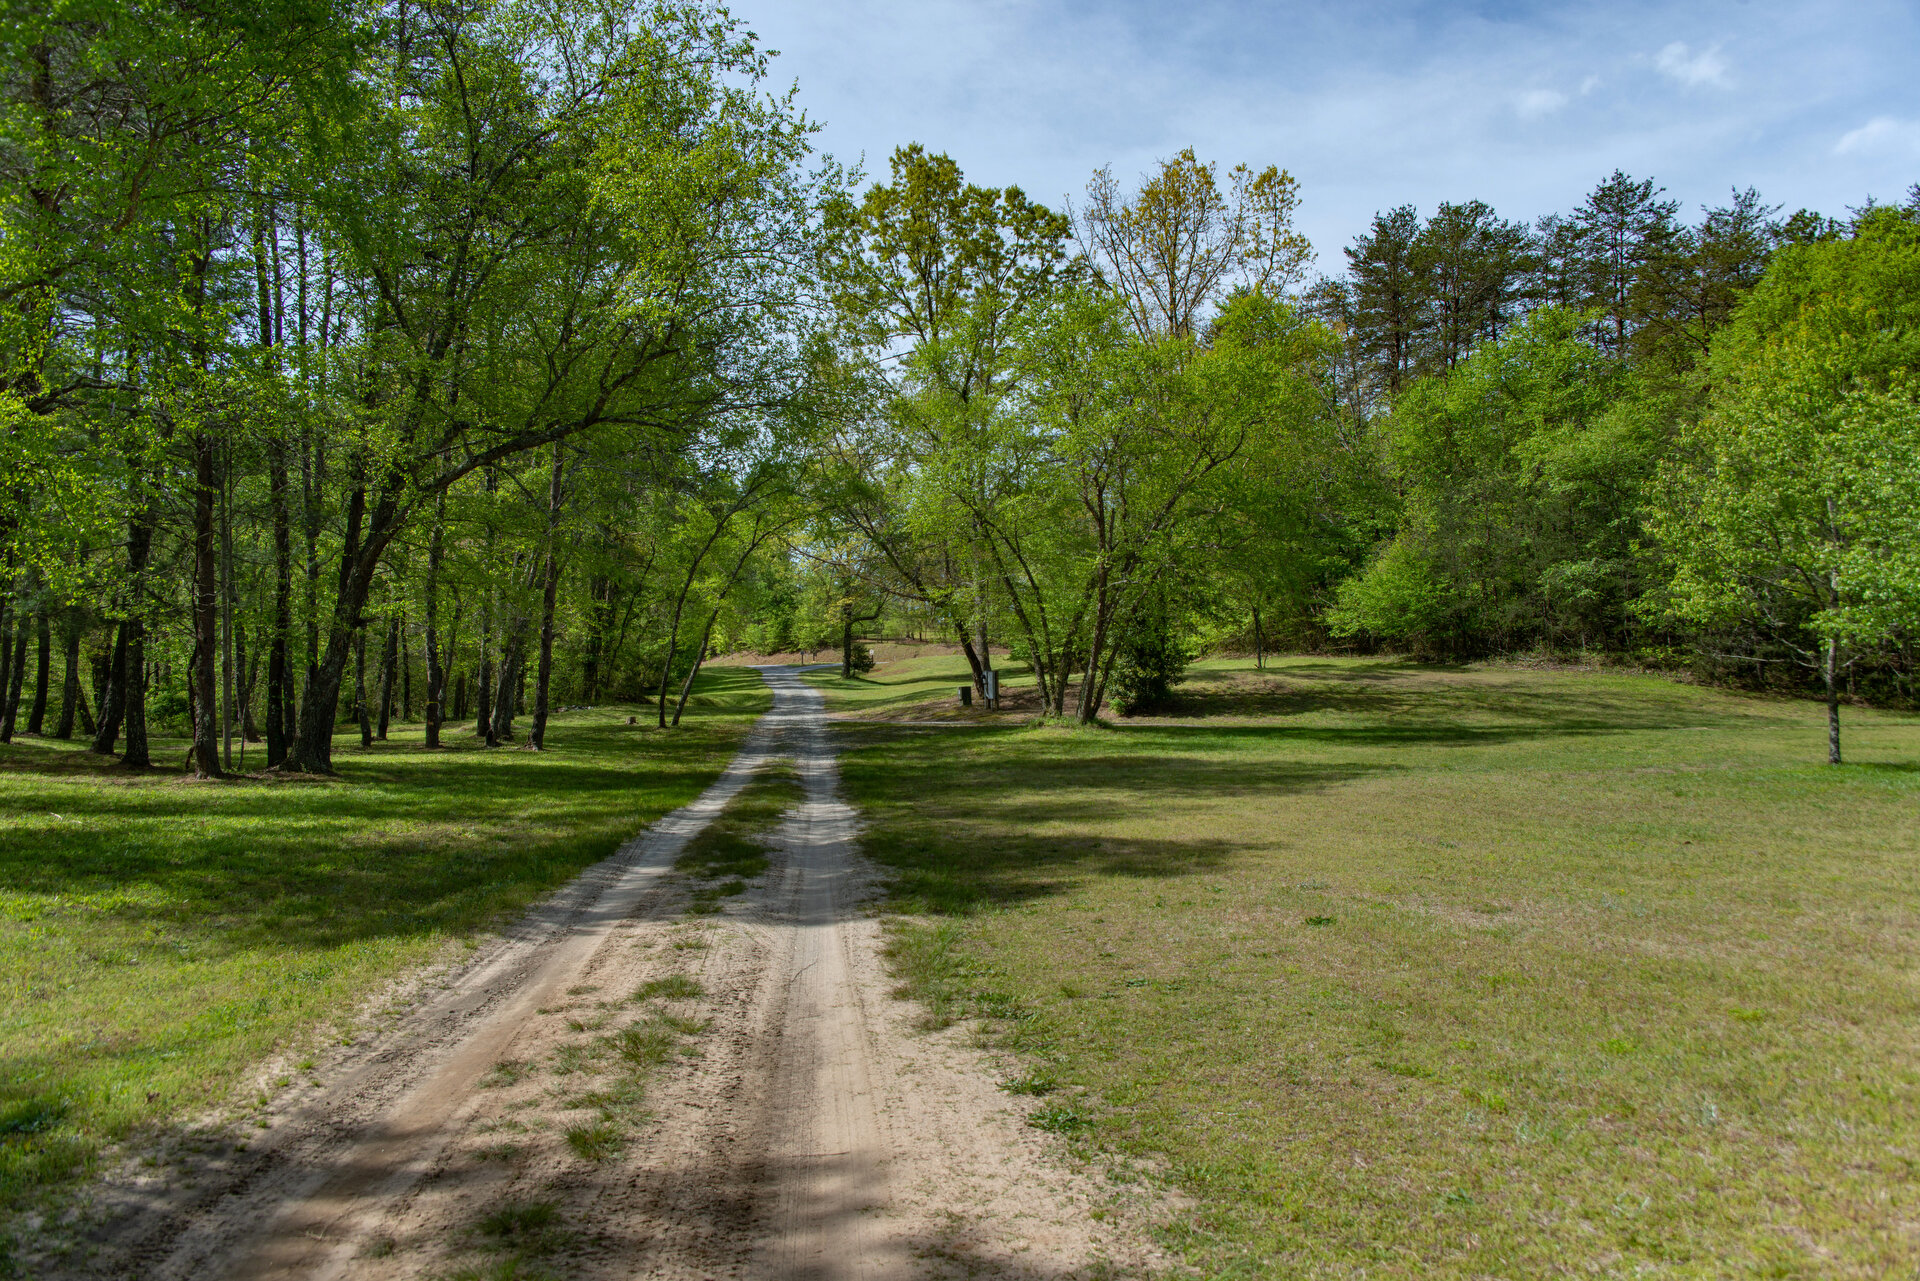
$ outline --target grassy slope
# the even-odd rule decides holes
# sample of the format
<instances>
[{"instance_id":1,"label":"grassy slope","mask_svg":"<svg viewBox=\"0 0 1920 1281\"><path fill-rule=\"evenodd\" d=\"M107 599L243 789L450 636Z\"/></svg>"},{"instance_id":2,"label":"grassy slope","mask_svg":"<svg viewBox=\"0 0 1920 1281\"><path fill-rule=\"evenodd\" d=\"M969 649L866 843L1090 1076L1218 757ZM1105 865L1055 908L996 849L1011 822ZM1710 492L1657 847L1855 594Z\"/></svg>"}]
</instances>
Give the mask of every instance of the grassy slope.
<instances>
[{"instance_id":1,"label":"grassy slope","mask_svg":"<svg viewBox=\"0 0 1920 1281\"><path fill-rule=\"evenodd\" d=\"M545 754L475 749L464 732L440 755L418 752L419 727L403 727L367 754L347 735L336 748L339 783L191 783L167 771L132 778L75 745L27 740L0 749L0 1149L0 1211L25 1205L53 1181L82 1169L101 1141L223 1101L250 1064L355 1007L388 978L555 888L658 816L692 799L723 767L768 696L754 672L722 668L704 672L687 723L675 733L625 725L629 708L556 715ZM155 759L177 763L184 746L156 741Z\"/></svg>"},{"instance_id":2,"label":"grassy slope","mask_svg":"<svg viewBox=\"0 0 1920 1281\"><path fill-rule=\"evenodd\" d=\"M1086 731L1012 726L963 732L849 725L845 780L869 822L868 852L899 870L902 901L941 923L907 927L900 958L924 994L956 1011L999 1016L1036 1092L1058 1083L1035 1117L1094 1146L1158 1159L1196 1203L1174 1240L1206 1275L1885 1275L1920 1263L1920 991L1919 719L1848 711L1846 768L1826 768L1820 707L1752 699L1632 675L1417 669L1384 662L1297 659L1257 677L1242 663L1207 663L1189 684L1184 715Z\"/></svg>"}]
</instances>

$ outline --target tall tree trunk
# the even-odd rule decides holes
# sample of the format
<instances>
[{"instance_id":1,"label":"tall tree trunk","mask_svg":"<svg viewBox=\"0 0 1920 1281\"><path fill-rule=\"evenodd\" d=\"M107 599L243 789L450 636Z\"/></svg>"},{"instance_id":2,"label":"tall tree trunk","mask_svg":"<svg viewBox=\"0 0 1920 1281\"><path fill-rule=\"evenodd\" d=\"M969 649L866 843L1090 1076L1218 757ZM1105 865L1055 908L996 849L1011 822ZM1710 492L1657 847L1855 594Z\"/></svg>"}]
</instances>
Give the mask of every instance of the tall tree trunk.
<instances>
[{"instance_id":1,"label":"tall tree trunk","mask_svg":"<svg viewBox=\"0 0 1920 1281\"><path fill-rule=\"evenodd\" d=\"M528 745L535 750L543 750L546 727L549 711L557 590L560 578L559 559L550 546L546 560L533 715L533 724Z\"/></svg>"},{"instance_id":2,"label":"tall tree trunk","mask_svg":"<svg viewBox=\"0 0 1920 1281\"><path fill-rule=\"evenodd\" d=\"M707 652L711 628L718 612L717 608L709 616L707 624L703 629L701 638L694 652L693 660L682 683L671 719L671 725L677 729L690 695L691 688L704 662Z\"/></svg>"},{"instance_id":3,"label":"tall tree trunk","mask_svg":"<svg viewBox=\"0 0 1920 1281\"><path fill-rule=\"evenodd\" d=\"M147 768L151 766L150 747L147 729L146 706L148 675L144 649L145 635L144 621L137 616L129 621L126 660L127 679L123 710L124 745L120 763L131 768Z\"/></svg>"},{"instance_id":4,"label":"tall tree trunk","mask_svg":"<svg viewBox=\"0 0 1920 1281\"><path fill-rule=\"evenodd\" d=\"M69 618L64 629L64 678L60 716L53 737L62 740L71 740L74 731L82 693L79 672L79 659L82 636L80 627L75 620Z\"/></svg>"},{"instance_id":5,"label":"tall tree trunk","mask_svg":"<svg viewBox=\"0 0 1920 1281\"><path fill-rule=\"evenodd\" d=\"M0 595L0 724L4 723L6 709L7 693L11 686L15 667L13 656L13 643L15 631L25 626L25 612L18 601L7 595ZM0 533L6 532L1 527Z\"/></svg>"},{"instance_id":6,"label":"tall tree trunk","mask_svg":"<svg viewBox=\"0 0 1920 1281\"><path fill-rule=\"evenodd\" d=\"M158 517L150 506L143 505L129 523L129 591L133 602L125 628L125 655L121 668L124 686L122 709L125 737L122 764L136 768L150 767L146 711L147 675L144 644L146 638L144 606L146 600L145 581Z\"/></svg>"},{"instance_id":7,"label":"tall tree trunk","mask_svg":"<svg viewBox=\"0 0 1920 1281\"><path fill-rule=\"evenodd\" d=\"M974 644L970 628L964 621L956 620L953 624L958 641L969 666L975 698L985 700L985 670Z\"/></svg>"},{"instance_id":8,"label":"tall tree trunk","mask_svg":"<svg viewBox=\"0 0 1920 1281\"><path fill-rule=\"evenodd\" d=\"M1094 723L1097 718L1100 688L1100 665L1110 624L1111 607L1106 598L1106 590L1104 582L1097 592L1092 633L1089 639L1085 670L1077 698L1075 720L1082 725Z\"/></svg>"},{"instance_id":9,"label":"tall tree trunk","mask_svg":"<svg viewBox=\"0 0 1920 1281\"><path fill-rule=\"evenodd\" d=\"M661 672L657 697L657 727L666 728L668 723L667 698L671 677L671 666L678 654L678 632L681 612L684 605L685 593L683 592L673 614L670 626L666 653L662 660Z\"/></svg>"},{"instance_id":10,"label":"tall tree trunk","mask_svg":"<svg viewBox=\"0 0 1920 1281\"><path fill-rule=\"evenodd\" d=\"M127 624L123 619L117 626L107 666L107 678L98 700L100 712L91 747L92 752L103 755L113 755L119 735L126 679Z\"/></svg>"},{"instance_id":11,"label":"tall tree trunk","mask_svg":"<svg viewBox=\"0 0 1920 1281\"><path fill-rule=\"evenodd\" d=\"M549 506L543 574L543 587L532 727L527 745L534 750L543 750L546 725L549 713L554 620L560 571L557 545L557 526L562 504L565 457L563 445L555 443L549 489Z\"/></svg>"},{"instance_id":12,"label":"tall tree trunk","mask_svg":"<svg viewBox=\"0 0 1920 1281\"><path fill-rule=\"evenodd\" d=\"M403 723L411 723L413 708L411 672L411 651L405 640L407 629L403 615L400 621L400 641L398 653L401 697L400 702L400 718Z\"/></svg>"},{"instance_id":13,"label":"tall tree trunk","mask_svg":"<svg viewBox=\"0 0 1920 1281\"><path fill-rule=\"evenodd\" d=\"M526 643L524 622L516 617L502 646L493 695L493 712L489 736L490 741L495 744L513 741L513 721L516 715L523 672Z\"/></svg>"},{"instance_id":14,"label":"tall tree trunk","mask_svg":"<svg viewBox=\"0 0 1920 1281\"><path fill-rule=\"evenodd\" d=\"M268 769L278 767L285 761L290 739L291 674L288 669L291 622L291 519L285 433L275 431L267 442L269 493L274 549L274 598L267 639L266 744ZM270 367L280 369L278 354L284 340L285 298L281 269L280 246L275 205L271 201L261 203L254 220L253 247L256 277L257 342L269 355ZM300 265L298 332L301 357L305 357L305 230L303 221L296 219L295 233ZM250 713L252 681L248 680L246 706ZM250 724L242 733L252 733Z\"/></svg>"},{"instance_id":15,"label":"tall tree trunk","mask_svg":"<svg viewBox=\"0 0 1920 1281\"><path fill-rule=\"evenodd\" d=\"M425 746L430 749L440 747L440 725L444 714L445 674L439 649L438 626L439 577L444 551L444 493L436 502L435 523L430 537L425 602L424 654L426 666Z\"/></svg>"},{"instance_id":16,"label":"tall tree trunk","mask_svg":"<svg viewBox=\"0 0 1920 1281\"><path fill-rule=\"evenodd\" d=\"M1840 705L1839 684L1840 640L1836 637L1830 637L1825 648L1822 667L1825 688L1828 719L1828 764L1839 766L1842 762L1840 730Z\"/></svg>"},{"instance_id":17,"label":"tall tree trunk","mask_svg":"<svg viewBox=\"0 0 1920 1281\"><path fill-rule=\"evenodd\" d=\"M371 748L373 738L367 703L366 670L366 638L364 622L356 633L354 647L355 678L354 699L354 712L360 730L362 750Z\"/></svg>"},{"instance_id":18,"label":"tall tree trunk","mask_svg":"<svg viewBox=\"0 0 1920 1281\"><path fill-rule=\"evenodd\" d=\"M324 442L318 439L316 433L309 432L302 443L301 458L302 470L303 532L305 536L306 682L309 692L320 687L319 631L320 625L319 587L321 572L319 539L322 528L322 494L325 482L326 462ZM329 708L324 714L329 723L329 744L333 712Z\"/></svg>"},{"instance_id":19,"label":"tall tree trunk","mask_svg":"<svg viewBox=\"0 0 1920 1281\"><path fill-rule=\"evenodd\" d=\"M560 573L557 557L549 552L542 606L542 623L540 632L532 728L528 745L537 750L543 750L546 726L549 714L556 600Z\"/></svg>"},{"instance_id":20,"label":"tall tree trunk","mask_svg":"<svg viewBox=\"0 0 1920 1281\"><path fill-rule=\"evenodd\" d=\"M492 602L490 598L483 603L475 681L475 707L476 717L475 734L488 746L498 745L492 734L492 661L490 653L492 622Z\"/></svg>"},{"instance_id":21,"label":"tall tree trunk","mask_svg":"<svg viewBox=\"0 0 1920 1281\"><path fill-rule=\"evenodd\" d=\"M219 509L221 605L220 621L222 637L221 664L222 737L223 767L230 771L234 768L233 742L237 726L244 720L244 710L239 701L243 691L239 688L244 669L243 641L236 627L237 609L237 590L233 566L230 492L232 467L229 459L222 458ZM242 753L244 757L244 731L241 727Z\"/></svg>"},{"instance_id":22,"label":"tall tree trunk","mask_svg":"<svg viewBox=\"0 0 1920 1281\"><path fill-rule=\"evenodd\" d=\"M218 624L219 597L216 568L215 504L216 482L214 443L210 435L204 432L194 434L193 449L196 475L194 496L192 628L194 641L189 676L194 704L191 752L195 773L206 778L223 775L219 750L218 708L215 685L220 643Z\"/></svg>"},{"instance_id":23,"label":"tall tree trunk","mask_svg":"<svg viewBox=\"0 0 1920 1281\"><path fill-rule=\"evenodd\" d=\"M11 742L14 734L22 691L29 643L31 636L30 615L16 607L14 635L11 639L9 675L4 688L4 716L0 720L0 742Z\"/></svg>"},{"instance_id":24,"label":"tall tree trunk","mask_svg":"<svg viewBox=\"0 0 1920 1281\"><path fill-rule=\"evenodd\" d=\"M0 742L10 741L10 733L5 730L7 692L11 685L14 666L13 659L13 634L21 622L21 611L16 603L9 597L0 596Z\"/></svg>"},{"instance_id":25,"label":"tall tree trunk","mask_svg":"<svg viewBox=\"0 0 1920 1281\"><path fill-rule=\"evenodd\" d=\"M376 738L380 741L387 741L394 701L399 640L399 618L396 612L390 619L384 654L382 659L380 700Z\"/></svg>"},{"instance_id":26,"label":"tall tree trunk","mask_svg":"<svg viewBox=\"0 0 1920 1281\"><path fill-rule=\"evenodd\" d=\"M47 609L43 607L37 615L37 660L35 684L26 727L27 734L42 735L48 699L51 664L51 625Z\"/></svg>"},{"instance_id":27,"label":"tall tree trunk","mask_svg":"<svg viewBox=\"0 0 1920 1281\"><path fill-rule=\"evenodd\" d=\"M720 611L734 586L759 547L776 532L776 527L763 527L756 524L755 533L737 559L717 595L715 605L703 625L692 665L682 685L672 718L672 725L677 728L689 697L692 685L708 653L713 629ZM877 619L879 614L877 610L871 618Z\"/></svg>"},{"instance_id":28,"label":"tall tree trunk","mask_svg":"<svg viewBox=\"0 0 1920 1281\"><path fill-rule=\"evenodd\" d=\"M290 666L292 575L292 523L290 507L290 482L284 438L277 437L269 443L269 490L274 548L274 596L268 659L266 736L268 767L281 766L287 759L294 721L293 682Z\"/></svg>"},{"instance_id":29,"label":"tall tree trunk","mask_svg":"<svg viewBox=\"0 0 1920 1281\"><path fill-rule=\"evenodd\" d=\"M1256 652L1256 670L1263 670L1264 662L1263 640L1260 610L1256 604L1252 610L1255 648Z\"/></svg>"},{"instance_id":30,"label":"tall tree trunk","mask_svg":"<svg viewBox=\"0 0 1920 1281\"><path fill-rule=\"evenodd\" d=\"M742 504L737 503L723 519L716 520L714 529L689 565L675 604L670 625L666 655L663 661L657 697L658 727L666 728L668 723L667 698L671 676L671 666L677 656L679 629L686 601L705 557L710 551Z\"/></svg>"},{"instance_id":31,"label":"tall tree trunk","mask_svg":"<svg viewBox=\"0 0 1920 1281\"><path fill-rule=\"evenodd\" d=\"M328 621L326 647L301 700L300 716L290 763L293 768L316 773L331 773L332 738L354 641L385 550L400 528L400 501L391 492L382 495L369 516L365 479L356 473L354 487L349 491L343 532L338 587Z\"/></svg>"},{"instance_id":32,"label":"tall tree trunk","mask_svg":"<svg viewBox=\"0 0 1920 1281\"><path fill-rule=\"evenodd\" d=\"M873 614L855 616L850 603L842 602L842 680L849 680L853 678L852 650L855 643L855 629L858 624L878 621L883 614L878 610ZM711 629L712 621L710 617L707 631ZM733 581L731 577L728 581L729 590Z\"/></svg>"}]
</instances>

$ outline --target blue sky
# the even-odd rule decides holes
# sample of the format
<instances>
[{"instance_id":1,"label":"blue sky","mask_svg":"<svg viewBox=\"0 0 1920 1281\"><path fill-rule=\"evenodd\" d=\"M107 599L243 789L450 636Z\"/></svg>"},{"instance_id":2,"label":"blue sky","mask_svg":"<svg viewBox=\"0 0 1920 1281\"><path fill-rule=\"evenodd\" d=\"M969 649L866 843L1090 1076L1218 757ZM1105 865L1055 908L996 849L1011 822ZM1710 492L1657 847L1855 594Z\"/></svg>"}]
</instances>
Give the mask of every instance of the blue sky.
<instances>
[{"instance_id":1,"label":"blue sky","mask_svg":"<svg viewBox=\"0 0 1920 1281\"><path fill-rule=\"evenodd\" d=\"M734 10L776 50L775 79L799 82L802 103L826 124L822 147L883 177L892 147L913 140L955 157L973 182L1019 186L1056 208L1102 164L1126 182L1184 145L1223 165L1280 163L1302 183L1301 224L1329 267L1377 209L1480 197L1510 218L1568 209L1614 168L1658 180L1689 214L1751 183L1771 202L1837 214L1869 195L1896 200L1920 175L1920 3L1697 0L1691 3L1388 3L1268 4L1229 0L1173 5L1072 0L734 0Z\"/></svg>"}]
</instances>

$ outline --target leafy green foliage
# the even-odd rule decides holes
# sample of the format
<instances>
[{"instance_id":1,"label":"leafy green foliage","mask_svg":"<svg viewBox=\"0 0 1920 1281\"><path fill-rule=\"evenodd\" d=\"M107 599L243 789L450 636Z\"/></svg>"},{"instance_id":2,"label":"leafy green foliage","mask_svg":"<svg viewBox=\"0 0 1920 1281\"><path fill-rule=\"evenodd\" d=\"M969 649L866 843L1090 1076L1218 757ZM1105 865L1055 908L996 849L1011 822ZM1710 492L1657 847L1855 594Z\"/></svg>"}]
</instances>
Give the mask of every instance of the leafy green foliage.
<instances>
[{"instance_id":1,"label":"leafy green foliage","mask_svg":"<svg viewBox=\"0 0 1920 1281\"><path fill-rule=\"evenodd\" d=\"M1711 364L1717 383L1710 410L1684 436L1664 475L1665 487L1653 524L1675 566L1672 582L1662 601L1668 615L1688 622L1755 633L1786 645L1823 674L1832 701L1843 670L1859 654L1912 637L1920 616L1920 384L1920 226L1886 209L1869 218L1855 237L1787 248L1715 345ZM1830 728L1830 760L1839 760L1837 705Z\"/></svg>"},{"instance_id":2,"label":"leafy green foliage","mask_svg":"<svg viewBox=\"0 0 1920 1281\"><path fill-rule=\"evenodd\" d=\"M1640 492L1658 454L1662 439L1622 396L1622 372L1584 334L1580 315L1546 309L1468 356L1449 377L1416 382L1396 403L1387 424L1391 463L1406 499L1398 536L1362 577L1344 586L1329 623L1339 635L1371 634L1446 655L1514 648L1533 640L1605 647L1621 644L1627 604L1639 594L1634 552Z\"/></svg>"}]
</instances>

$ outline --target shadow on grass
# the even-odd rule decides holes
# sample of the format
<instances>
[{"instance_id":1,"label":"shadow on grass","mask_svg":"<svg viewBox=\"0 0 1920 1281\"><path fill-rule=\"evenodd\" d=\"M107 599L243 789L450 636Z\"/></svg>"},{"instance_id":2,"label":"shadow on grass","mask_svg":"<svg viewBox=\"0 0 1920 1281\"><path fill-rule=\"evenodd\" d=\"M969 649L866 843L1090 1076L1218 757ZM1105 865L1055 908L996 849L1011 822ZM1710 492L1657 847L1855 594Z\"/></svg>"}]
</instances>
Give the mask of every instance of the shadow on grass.
<instances>
[{"instance_id":1,"label":"shadow on grass","mask_svg":"<svg viewBox=\"0 0 1920 1281\"><path fill-rule=\"evenodd\" d=\"M1288 659L1282 664L1245 673L1257 677L1303 675L1318 679L1346 682L1369 682L1401 679L1410 675L1458 673L1468 669L1457 664L1421 663L1403 657L1368 660L1328 660ZM1190 679L1216 675L1203 667L1193 672Z\"/></svg>"},{"instance_id":2,"label":"shadow on grass","mask_svg":"<svg viewBox=\"0 0 1920 1281\"><path fill-rule=\"evenodd\" d=\"M892 895L898 908L919 914L966 915L986 908L1011 906L1070 893L1080 882L1097 877L1171 878L1219 869L1240 847L1224 841L1203 839L1181 841L1126 838L1061 838L1002 836L978 840L918 836L866 840L866 856L895 873Z\"/></svg>"},{"instance_id":3,"label":"shadow on grass","mask_svg":"<svg viewBox=\"0 0 1920 1281\"><path fill-rule=\"evenodd\" d=\"M1322 673L1316 665L1295 665L1280 673L1194 673L1155 715L1130 722L1145 727L1158 720L1227 717L1297 718L1322 714L1365 718L1368 739L1386 742L1400 735L1418 741L1437 741L1458 735L1469 742L1533 734L1584 734L1752 726L1758 709L1743 705L1736 714L1700 706L1678 686L1660 700L1617 689L1585 687L1568 680L1551 686L1523 679L1464 682L1420 681L1420 676L1447 674L1403 664L1362 673L1331 665ZM1312 667L1311 680L1300 680L1295 673Z\"/></svg>"},{"instance_id":4,"label":"shadow on grass","mask_svg":"<svg viewBox=\"0 0 1920 1281\"><path fill-rule=\"evenodd\" d=\"M226 1075L278 1037L357 1005L389 956L417 961L428 946L518 912L616 849L646 823L693 798L722 768L768 696L757 672L718 672L695 687L725 714L693 718L672 732L624 722L644 709L613 706L555 717L546 753L483 749L455 734L448 751L424 752L416 739L360 749L355 735L336 740L338 779L196 782L180 777L181 740L155 740L154 757L172 768L130 772L76 744L28 740L0 749L0 986L14 1002L0 1032L0 1217L84 1169L101 1141L168 1114L180 1097L218 1095Z\"/></svg>"},{"instance_id":5,"label":"shadow on grass","mask_svg":"<svg viewBox=\"0 0 1920 1281\"><path fill-rule=\"evenodd\" d=\"M633 830L632 814L654 795L692 794L715 772L707 751L644 752L645 769L608 763L628 729L570 732L575 756L477 752L339 761L344 781L318 784L230 785L150 781L143 785L90 787L86 778L67 775L58 793L36 796L38 814L17 806L0 857L0 891L80 901L108 896L114 918L189 928L204 955L263 944L326 949L367 937L456 931L476 925L503 886L547 887L608 854ZM677 745L696 749L707 732L682 730ZM37 781L8 770L0 784Z\"/></svg>"},{"instance_id":6,"label":"shadow on grass","mask_svg":"<svg viewBox=\"0 0 1920 1281\"><path fill-rule=\"evenodd\" d=\"M1322 791L1361 777L1397 771L1395 763L1308 763L1268 759L1232 759L1186 754L1115 754L1090 750L1113 742L1080 744L1066 734L1051 746L1066 752L958 753L931 760L896 754L881 744L882 729L842 765L850 789L871 812L872 826L863 846L867 856L896 873L895 896L909 910L939 914L961 914L1069 893L1082 881L1101 877L1172 878L1215 871L1247 846L1199 831L1188 837L1052 835L1046 828L1154 818L1171 800L1191 796L1218 798ZM994 738L1007 747L1016 731L985 730L968 748ZM1137 731L1117 731L1131 741Z\"/></svg>"},{"instance_id":7,"label":"shadow on grass","mask_svg":"<svg viewBox=\"0 0 1920 1281\"><path fill-rule=\"evenodd\" d=\"M962 665L955 670L934 675L922 671L892 674L883 671L842 679L835 673L823 677L815 676L807 682L825 692L846 694L853 705L835 710L869 710L934 699L950 699L954 694L954 687L969 680L966 668ZM1001 660L996 668L1004 683L1031 676L1030 666ZM908 660L917 663L929 660Z\"/></svg>"}]
</instances>

